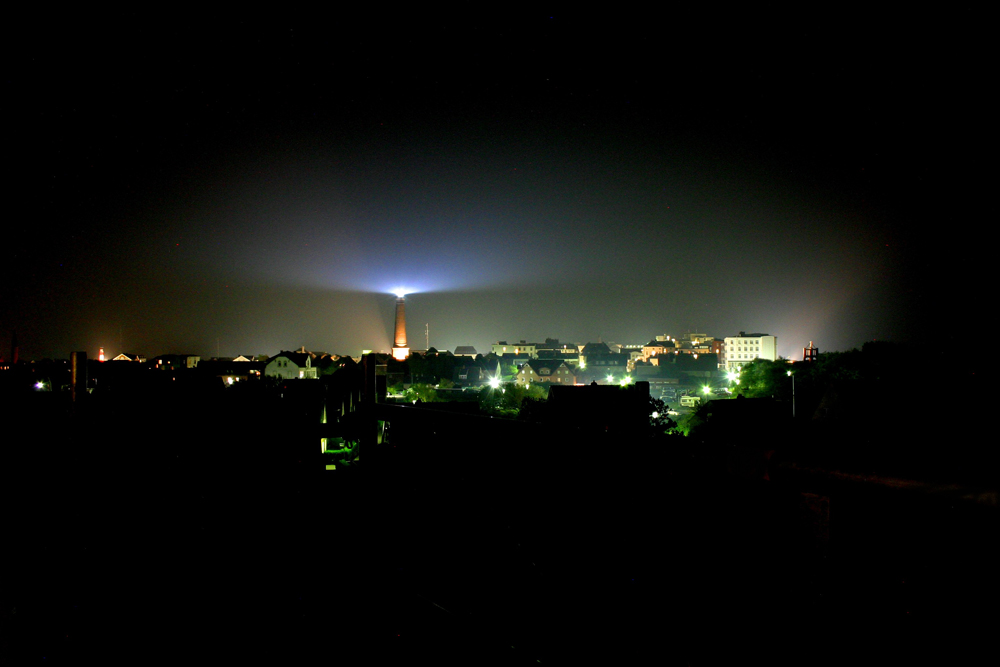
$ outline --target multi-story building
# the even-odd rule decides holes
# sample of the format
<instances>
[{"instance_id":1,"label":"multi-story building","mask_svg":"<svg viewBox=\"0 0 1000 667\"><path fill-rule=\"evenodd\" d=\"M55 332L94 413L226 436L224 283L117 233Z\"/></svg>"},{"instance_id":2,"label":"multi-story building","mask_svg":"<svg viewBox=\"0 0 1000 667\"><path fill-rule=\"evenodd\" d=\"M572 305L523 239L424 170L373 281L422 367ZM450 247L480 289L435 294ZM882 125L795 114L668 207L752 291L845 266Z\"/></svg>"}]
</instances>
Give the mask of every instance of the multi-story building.
<instances>
[{"instance_id":1,"label":"multi-story building","mask_svg":"<svg viewBox=\"0 0 1000 667\"><path fill-rule=\"evenodd\" d=\"M196 355L182 354L168 354L155 357L151 360L154 367L161 370L176 370L184 368L190 369L197 367L200 361L200 357Z\"/></svg>"},{"instance_id":2,"label":"multi-story building","mask_svg":"<svg viewBox=\"0 0 1000 667\"><path fill-rule=\"evenodd\" d=\"M642 347L641 359L645 362L650 362L654 365L658 365L659 357L672 353L676 350L676 346L672 340L659 340L659 336L657 340L652 340Z\"/></svg>"},{"instance_id":3,"label":"multi-story building","mask_svg":"<svg viewBox=\"0 0 1000 667\"><path fill-rule=\"evenodd\" d=\"M713 340L713 337L705 333L690 332L683 334L683 339L689 342L693 345L695 345Z\"/></svg>"},{"instance_id":4,"label":"multi-story building","mask_svg":"<svg viewBox=\"0 0 1000 667\"><path fill-rule=\"evenodd\" d=\"M571 343L562 343L557 339L547 338L544 343L539 343L535 344L536 354L537 358L550 358L554 359L563 358L575 361L579 353L577 344Z\"/></svg>"},{"instance_id":5,"label":"multi-story building","mask_svg":"<svg viewBox=\"0 0 1000 667\"><path fill-rule=\"evenodd\" d=\"M498 356L506 354L525 354L533 358L537 356L537 344L531 343L522 340L512 344L505 341L500 341L492 345L492 353Z\"/></svg>"},{"instance_id":6,"label":"multi-story building","mask_svg":"<svg viewBox=\"0 0 1000 667\"><path fill-rule=\"evenodd\" d=\"M731 370L751 362L756 359L767 359L773 361L777 360L776 343L776 337L763 333L750 333L740 332L738 336L725 337L725 364L726 370Z\"/></svg>"}]
</instances>

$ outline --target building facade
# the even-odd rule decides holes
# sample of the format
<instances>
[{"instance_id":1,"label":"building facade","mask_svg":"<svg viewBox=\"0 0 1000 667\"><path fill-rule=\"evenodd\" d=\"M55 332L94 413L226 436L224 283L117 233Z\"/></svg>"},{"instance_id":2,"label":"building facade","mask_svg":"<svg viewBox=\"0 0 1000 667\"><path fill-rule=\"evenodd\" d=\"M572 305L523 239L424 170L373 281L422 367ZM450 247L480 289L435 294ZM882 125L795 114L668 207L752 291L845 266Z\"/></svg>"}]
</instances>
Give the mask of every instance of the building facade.
<instances>
[{"instance_id":1,"label":"building facade","mask_svg":"<svg viewBox=\"0 0 1000 667\"><path fill-rule=\"evenodd\" d=\"M757 359L777 360L777 352L776 337L763 333L750 333L740 332L739 336L725 337L725 366L726 370L736 369Z\"/></svg>"},{"instance_id":2,"label":"building facade","mask_svg":"<svg viewBox=\"0 0 1000 667\"><path fill-rule=\"evenodd\" d=\"M526 354L531 358L537 357L537 344L531 343L522 340L514 343L509 343L506 341L500 341L492 345L491 352L498 356L502 356L506 354L516 354L514 355Z\"/></svg>"},{"instance_id":3,"label":"building facade","mask_svg":"<svg viewBox=\"0 0 1000 667\"><path fill-rule=\"evenodd\" d=\"M518 373L516 381L519 385L534 382L565 384L576 384L576 374L573 368L563 360L555 359L532 359L523 364Z\"/></svg>"},{"instance_id":4,"label":"building facade","mask_svg":"<svg viewBox=\"0 0 1000 667\"><path fill-rule=\"evenodd\" d=\"M281 352L269 359L265 367L264 373L266 377L275 377L283 379L318 379L317 369L311 365L311 355L297 352Z\"/></svg>"}]
</instances>

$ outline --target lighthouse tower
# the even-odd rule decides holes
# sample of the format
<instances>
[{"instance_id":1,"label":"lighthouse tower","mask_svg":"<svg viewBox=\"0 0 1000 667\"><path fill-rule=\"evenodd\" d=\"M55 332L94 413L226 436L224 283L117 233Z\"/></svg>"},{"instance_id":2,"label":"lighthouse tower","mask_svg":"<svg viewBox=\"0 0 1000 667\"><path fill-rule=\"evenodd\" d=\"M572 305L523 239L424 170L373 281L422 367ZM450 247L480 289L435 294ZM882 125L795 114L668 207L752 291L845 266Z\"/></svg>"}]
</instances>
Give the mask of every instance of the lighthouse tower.
<instances>
[{"instance_id":1,"label":"lighthouse tower","mask_svg":"<svg viewBox=\"0 0 1000 667\"><path fill-rule=\"evenodd\" d=\"M405 308L404 293L397 293L397 297L395 311L395 318L394 341L392 350L392 354L394 358L401 361L407 358L409 354L409 349L407 345L405 319Z\"/></svg>"}]
</instances>

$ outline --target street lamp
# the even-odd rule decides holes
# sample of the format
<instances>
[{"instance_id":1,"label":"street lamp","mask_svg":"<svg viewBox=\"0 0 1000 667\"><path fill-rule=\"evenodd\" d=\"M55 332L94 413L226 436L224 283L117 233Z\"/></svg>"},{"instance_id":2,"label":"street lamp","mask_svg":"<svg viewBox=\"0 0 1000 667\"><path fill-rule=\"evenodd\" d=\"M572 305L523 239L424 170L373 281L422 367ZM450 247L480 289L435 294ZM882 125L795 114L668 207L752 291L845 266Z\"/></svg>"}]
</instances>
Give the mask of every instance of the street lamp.
<instances>
[{"instance_id":1,"label":"street lamp","mask_svg":"<svg viewBox=\"0 0 1000 667\"><path fill-rule=\"evenodd\" d=\"M791 370L787 371L787 376L791 377L792 387L792 414L794 420L796 416L795 399L795 387L794 376L793 372Z\"/></svg>"}]
</instances>

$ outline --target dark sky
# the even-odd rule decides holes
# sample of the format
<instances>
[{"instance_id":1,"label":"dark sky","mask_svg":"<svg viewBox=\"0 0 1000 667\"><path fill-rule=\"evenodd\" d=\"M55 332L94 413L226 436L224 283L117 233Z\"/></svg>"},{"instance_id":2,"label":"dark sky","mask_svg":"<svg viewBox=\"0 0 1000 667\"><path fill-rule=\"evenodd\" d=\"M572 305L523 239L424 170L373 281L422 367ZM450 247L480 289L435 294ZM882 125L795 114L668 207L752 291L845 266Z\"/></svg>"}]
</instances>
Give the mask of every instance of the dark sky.
<instances>
[{"instance_id":1,"label":"dark sky","mask_svg":"<svg viewBox=\"0 0 1000 667\"><path fill-rule=\"evenodd\" d=\"M349 355L389 346L394 286L411 287L407 308L411 346L423 347L424 323L438 348L522 338L635 342L697 329L722 337L744 330L777 334L780 352L790 356L811 339L823 350L849 349L871 339L920 340L957 324L964 330L989 325L982 298L988 250L986 188L993 153L994 77L985 17L963 8L932 16L873 15L859 9L796 15L761 4L740 14L570 15L270 16L255 25L216 15L172 24L159 15L127 14L12 17L4 40L7 191L0 344L4 357L14 329L24 358L66 357L72 349L213 355L260 354L299 346Z\"/></svg>"}]
</instances>

